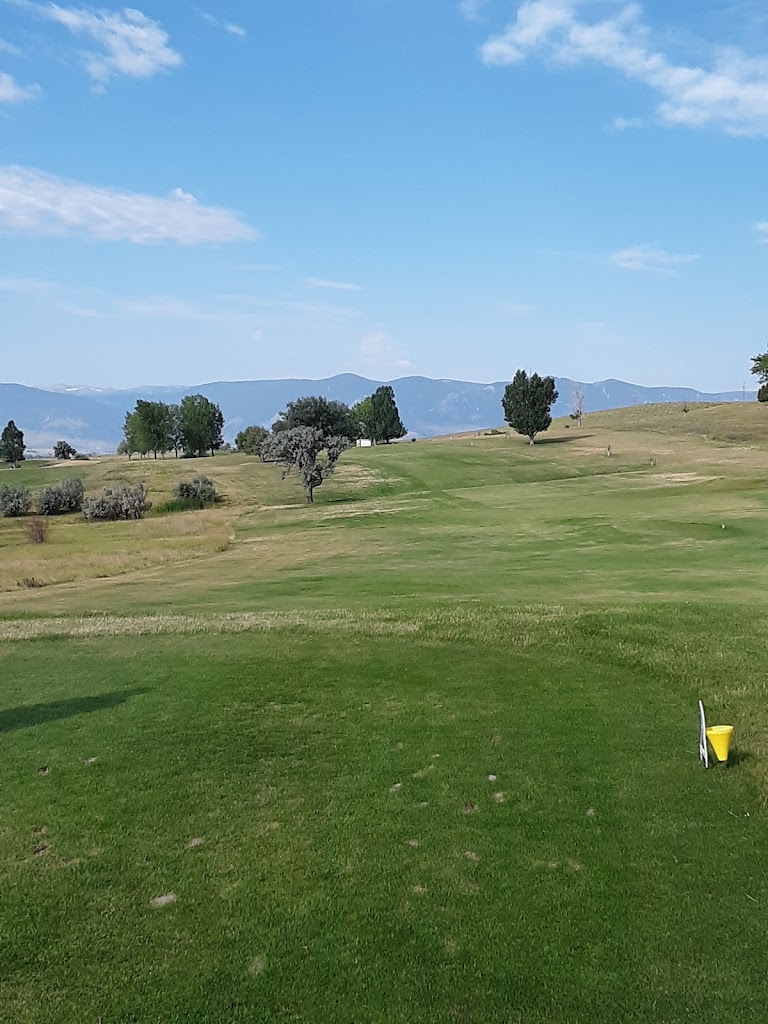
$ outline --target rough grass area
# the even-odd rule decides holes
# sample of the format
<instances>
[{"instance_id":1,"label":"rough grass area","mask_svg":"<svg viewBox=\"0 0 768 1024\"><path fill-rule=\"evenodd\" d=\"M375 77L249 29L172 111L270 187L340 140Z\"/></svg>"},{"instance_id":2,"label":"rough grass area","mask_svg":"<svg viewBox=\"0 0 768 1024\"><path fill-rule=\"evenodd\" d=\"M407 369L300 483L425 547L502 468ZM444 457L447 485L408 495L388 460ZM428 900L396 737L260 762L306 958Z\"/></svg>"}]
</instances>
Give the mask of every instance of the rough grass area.
<instances>
[{"instance_id":1,"label":"rough grass area","mask_svg":"<svg viewBox=\"0 0 768 1024\"><path fill-rule=\"evenodd\" d=\"M768 923L768 742L766 454L759 445L714 441L666 423L667 407L649 427L630 429L625 420L588 417L581 431L560 424L534 449L504 434L350 452L311 509L273 467L230 455L205 466L227 499L222 508L149 518L138 524L53 523L47 553L66 541L69 561L83 563L69 583L0 594L0 962L0 1019L26 1024L208 1024L221 1021L351 1024L626 1024L643 1021L755 1024L765 1016L764 934ZM698 763L696 700L702 697L714 722L736 727L731 767L705 770ZM162 563L171 524L187 523L202 547ZM0 522L0 567L29 556L20 534ZM159 495L184 474L133 463ZM96 562L128 551L119 577L94 579ZM100 483L126 464L106 461L94 468ZM213 540L227 529L224 551Z\"/></svg>"}]
</instances>

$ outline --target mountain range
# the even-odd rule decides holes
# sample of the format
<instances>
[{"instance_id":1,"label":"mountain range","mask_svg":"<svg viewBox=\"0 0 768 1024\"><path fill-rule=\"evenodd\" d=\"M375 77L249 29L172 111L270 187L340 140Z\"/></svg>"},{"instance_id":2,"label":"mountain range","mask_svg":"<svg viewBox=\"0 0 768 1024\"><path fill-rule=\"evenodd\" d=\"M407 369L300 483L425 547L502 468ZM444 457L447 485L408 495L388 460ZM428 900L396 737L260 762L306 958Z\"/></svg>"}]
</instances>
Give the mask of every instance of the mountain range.
<instances>
[{"instance_id":1,"label":"mountain range","mask_svg":"<svg viewBox=\"0 0 768 1024\"><path fill-rule=\"evenodd\" d=\"M0 382L0 427L11 418L23 430L29 454L49 454L56 440L67 440L80 451L91 453L114 452L120 441L125 413L133 408L138 398L176 403L186 394L201 393L220 405L225 418L225 438L230 441L248 424L270 425L288 401L304 395L318 394L351 404L372 393L382 382L344 373L322 380L295 379L218 382L189 386L150 386L128 390L115 390L68 386L46 389ZM391 382L402 418L411 436L431 436L496 426L503 422L501 401L507 381L487 384L409 376ZM652 403L675 402L732 402L755 398L755 392L702 393L694 389L674 387L646 387L611 379L583 385L586 412ZM556 378L559 396L552 415L565 415L570 412L573 381L567 378Z\"/></svg>"}]
</instances>

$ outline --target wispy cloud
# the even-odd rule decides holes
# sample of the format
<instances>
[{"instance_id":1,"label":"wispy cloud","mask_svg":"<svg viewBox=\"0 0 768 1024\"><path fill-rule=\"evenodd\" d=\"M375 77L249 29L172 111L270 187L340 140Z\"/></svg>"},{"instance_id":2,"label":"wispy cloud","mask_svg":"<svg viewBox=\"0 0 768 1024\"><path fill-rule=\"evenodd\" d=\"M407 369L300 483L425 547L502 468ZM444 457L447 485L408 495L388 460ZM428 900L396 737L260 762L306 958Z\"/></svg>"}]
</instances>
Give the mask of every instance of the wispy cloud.
<instances>
[{"instance_id":1,"label":"wispy cloud","mask_svg":"<svg viewBox=\"0 0 768 1024\"><path fill-rule=\"evenodd\" d=\"M3 38L0 38L0 52L8 54L12 56L19 57L23 56L23 51L18 47Z\"/></svg>"},{"instance_id":2,"label":"wispy cloud","mask_svg":"<svg viewBox=\"0 0 768 1024\"><path fill-rule=\"evenodd\" d=\"M460 0L459 5L459 10L463 17L470 21L478 21L489 0Z\"/></svg>"},{"instance_id":3,"label":"wispy cloud","mask_svg":"<svg viewBox=\"0 0 768 1024\"><path fill-rule=\"evenodd\" d=\"M28 101L38 97L41 91L39 85L22 86L18 85L12 75L6 73L0 72L0 103L4 103L13 104Z\"/></svg>"},{"instance_id":4,"label":"wispy cloud","mask_svg":"<svg viewBox=\"0 0 768 1024\"><path fill-rule=\"evenodd\" d=\"M378 372L385 373L390 370L404 370L412 367L412 363L407 353L400 351L390 333L383 328L377 328L363 335L360 345L360 354L366 362L375 366Z\"/></svg>"},{"instance_id":5,"label":"wispy cloud","mask_svg":"<svg viewBox=\"0 0 768 1024\"><path fill-rule=\"evenodd\" d=\"M81 319L94 319L103 317L107 314L91 308L67 305L59 305L58 310L66 314Z\"/></svg>"},{"instance_id":6,"label":"wispy cloud","mask_svg":"<svg viewBox=\"0 0 768 1024\"><path fill-rule=\"evenodd\" d=\"M652 30L642 19L642 7L635 3L623 4L608 17L602 16L606 5L592 0L528 0L518 6L516 19L499 34L489 38L481 48L481 59L489 65L514 65L533 55L565 65L593 62L649 86L658 96L657 115L663 123L670 125L714 125L733 135L768 135L768 57L753 58L734 46L714 48L707 67L679 63L652 44ZM584 12L590 10L597 10L592 19Z\"/></svg>"},{"instance_id":7,"label":"wispy cloud","mask_svg":"<svg viewBox=\"0 0 768 1024\"><path fill-rule=\"evenodd\" d=\"M169 45L169 36L159 22L146 16L140 11L127 7L119 11L100 10L88 8L63 7L55 3L37 3L32 0L9 0L16 6L29 11L41 18L63 26L73 35L87 39L96 44L97 49L82 51L81 56L86 71L97 85L103 87L115 74L140 79L179 67L182 63L182 56Z\"/></svg>"},{"instance_id":8,"label":"wispy cloud","mask_svg":"<svg viewBox=\"0 0 768 1024\"><path fill-rule=\"evenodd\" d=\"M768 222L759 222L755 224L755 230L758 235L759 241L764 244L768 244Z\"/></svg>"},{"instance_id":9,"label":"wispy cloud","mask_svg":"<svg viewBox=\"0 0 768 1024\"><path fill-rule=\"evenodd\" d=\"M520 303L502 303L499 308L504 312L510 315L520 317L532 316L536 311L536 308L528 304Z\"/></svg>"},{"instance_id":10,"label":"wispy cloud","mask_svg":"<svg viewBox=\"0 0 768 1024\"><path fill-rule=\"evenodd\" d=\"M9 166L0 168L0 231L50 236L74 235L105 241L129 241L140 245L171 241L185 245L258 239L258 233L231 211L223 208L202 205L195 197L178 189L165 198L72 181L32 168Z\"/></svg>"},{"instance_id":11,"label":"wispy cloud","mask_svg":"<svg viewBox=\"0 0 768 1024\"><path fill-rule=\"evenodd\" d=\"M52 289L58 286L54 282L38 279L10 275L12 276L0 276L0 291L24 293L44 292Z\"/></svg>"},{"instance_id":12,"label":"wispy cloud","mask_svg":"<svg viewBox=\"0 0 768 1024\"><path fill-rule=\"evenodd\" d=\"M358 285L352 283L335 281L312 277L304 278L304 283L310 287L349 292L359 292L363 289Z\"/></svg>"},{"instance_id":13,"label":"wispy cloud","mask_svg":"<svg viewBox=\"0 0 768 1024\"><path fill-rule=\"evenodd\" d=\"M633 129L642 127L644 123L643 119L639 118L629 118L617 116L608 124L607 128L612 131L623 132L629 129Z\"/></svg>"},{"instance_id":14,"label":"wispy cloud","mask_svg":"<svg viewBox=\"0 0 768 1024\"><path fill-rule=\"evenodd\" d=\"M247 37L247 32L243 27L238 24L219 19L209 13L196 8L196 10L200 17L209 24L225 31L232 35L242 38Z\"/></svg>"},{"instance_id":15,"label":"wispy cloud","mask_svg":"<svg viewBox=\"0 0 768 1024\"><path fill-rule=\"evenodd\" d=\"M670 276L674 276L676 266L695 262L700 256L693 254L676 254L652 245L639 245L611 253L610 259L620 268L628 270L659 273Z\"/></svg>"}]
</instances>

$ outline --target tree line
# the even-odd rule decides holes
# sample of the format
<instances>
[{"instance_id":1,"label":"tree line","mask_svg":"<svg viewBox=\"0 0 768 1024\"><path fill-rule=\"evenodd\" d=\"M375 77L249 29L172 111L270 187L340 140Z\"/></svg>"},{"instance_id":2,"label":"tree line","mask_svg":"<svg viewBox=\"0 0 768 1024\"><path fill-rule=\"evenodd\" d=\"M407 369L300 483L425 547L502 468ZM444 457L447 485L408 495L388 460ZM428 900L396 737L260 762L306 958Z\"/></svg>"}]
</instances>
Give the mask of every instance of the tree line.
<instances>
[{"instance_id":1,"label":"tree line","mask_svg":"<svg viewBox=\"0 0 768 1024\"><path fill-rule=\"evenodd\" d=\"M224 417L219 406L200 394L185 396L178 405L157 401L137 400L134 410L126 413L123 430L123 439L118 449L119 454L159 457L171 452L178 458L180 454L187 458L211 456L223 446Z\"/></svg>"}]
</instances>

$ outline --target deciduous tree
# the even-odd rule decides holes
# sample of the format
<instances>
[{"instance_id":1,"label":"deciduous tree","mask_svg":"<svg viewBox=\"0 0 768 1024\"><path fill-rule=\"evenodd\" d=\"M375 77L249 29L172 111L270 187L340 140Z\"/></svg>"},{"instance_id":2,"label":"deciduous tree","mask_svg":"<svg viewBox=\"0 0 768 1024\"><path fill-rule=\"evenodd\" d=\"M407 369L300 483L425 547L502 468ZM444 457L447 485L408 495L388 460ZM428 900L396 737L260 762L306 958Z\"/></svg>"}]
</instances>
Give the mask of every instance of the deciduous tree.
<instances>
[{"instance_id":1,"label":"deciduous tree","mask_svg":"<svg viewBox=\"0 0 768 1024\"><path fill-rule=\"evenodd\" d=\"M223 444L224 417L219 406L200 394L184 396L179 406L179 428L185 455L189 457L204 457L209 450L212 457Z\"/></svg>"},{"instance_id":2,"label":"deciduous tree","mask_svg":"<svg viewBox=\"0 0 768 1024\"><path fill-rule=\"evenodd\" d=\"M75 457L77 453L76 449L70 444L62 439L56 443L53 449L53 454L55 458L62 460L68 460Z\"/></svg>"},{"instance_id":3,"label":"deciduous tree","mask_svg":"<svg viewBox=\"0 0 768 1024\"><path fill-rule=\"evenodd\" d=\"M342 402L328 399L323 396L305 396L287 404L285 410L280 414L280 418L273 427L274 432L301 427L309 427L319 430L326 436L345 436L351 439L355 437L355 429L348 406Z\"/></svg>"},{"instance_id":4,"label":"deciduous tree","mask_svg":"<svg viewBox=\"0 0 768 1024\"><path fill-rule=\"evenodd\" d=\"M315 427L301 426L284 430L272 435L263 445L264 457L270 461L282 463L284 479L291 471L296 473L305 491L307 503L314 502L314 492L334 471L339 458L350 444L349 437L334 435L328 436Z\"/></svg>"},{"instance_id":5,"label":"deciduous tree","mask_svg":"<svg viewBox=\"0 0 768 1024\"><path fill-rule=\"evenodd\" d=\"M574 383L572 387L571 400L571 409L570 418L575 421L579 427L581 427L585 411L585 391L583 386L579 383Z\"/></svg>"},{"instance_id":6,"label":"deciduous tree","mask_svg":"<svg viewBox=\"0 0 768 1024\"><path fill-rule=\"evenodd\" d=\"M542 378L536 373L529 375L520 368L516 373L511 383L507 385L502 402L506 421L515 431L529 439L529 443L533 445L537 434L547 430L551 423L550 409L558 397L554 378L550 376Z\"/></svg>"},{"instance_id":7,"label":"deciduous tree","mask_svg":"<svg viewBox=\"0 0 768 1024\"><path fill-rule=\"evenodd\" d=\"M236 451L255 456L260 456L263 442L269 437L269 431L260 426L254 425L247 427L236 435L235 442Z\"/></svg>"}]
</instances>

